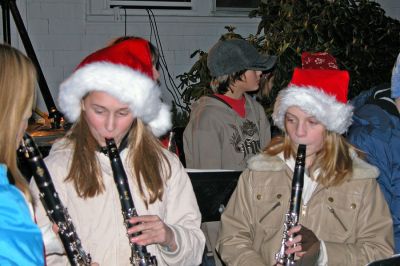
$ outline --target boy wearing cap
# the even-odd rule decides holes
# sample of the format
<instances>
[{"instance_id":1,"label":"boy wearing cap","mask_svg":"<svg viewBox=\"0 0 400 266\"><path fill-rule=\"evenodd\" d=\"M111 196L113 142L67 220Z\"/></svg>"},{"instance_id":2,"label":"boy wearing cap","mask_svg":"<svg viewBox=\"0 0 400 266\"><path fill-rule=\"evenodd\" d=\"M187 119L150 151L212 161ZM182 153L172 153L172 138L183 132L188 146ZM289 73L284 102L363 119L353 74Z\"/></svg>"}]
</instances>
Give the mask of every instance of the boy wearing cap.
<instances>
[{"instance_id":1,"label":"boy wearing cap","mask_svg":"<svg viewBox=\"0 0 400 266\"><path fill-rule=\"evenodd\" d=\"M380 169L380 174L377 180L388 204L392 214L395 242L395 252L400 254L400 113L400 53L392 73L391 87L386 84L373 88L357 97L352 101L356 108L353 117L354 122L350 128L348 138L350 142L366 153L366 160Z\"/></svg>"},{"instance_id":2,"label":"boy wearing cap","mask_svg":"<svg viewBox=\"0 0 400 266\"><path fill-rule=\"evenodd\" d=\"M210 96L204 96L193 104L189 122L184 132L184 150L187 167L201 169L222 169L241 170L245 168L247 159L259 152L270 141L270 125L266 117L263 107L251 97L245 93L259 89L259 84L261 73L274 67L276 60L276 56L267 56L259 54L255 48L245 40L238 39L220 41L212 47L208 54L207 65L212 77L211 86L215 94Z\"/></svg>"},{"instance_id":3,"label":"boy wearing cap","mask_svg":"<svg viewBox=\"0 0 400 266\"><path fill-rule=\"evenodd\" d=\"M351 123L352 108L347 102L349 76L347 71L320 69L303 69L295 68L291 82L287 88L280 91L274 106L273 121L284 132L283 136L274 137L263 153L256 155L249 160L247 169L242 173L235 191L221 217L221 227L217 243L217 249L223 261L228 265L340 265L345 266L364 265L373 260L388 257L393 254L392 222L387 205L376 181L378 170L359 158L355 150L342 136ZM292 183L295 167L296 152L300 143L306 147L304 178L297 221L286 221L290 209L290 202L297 201L296 197L292 198ZM287 255L294 255L294 264L288 259Z\"/></svg>"}]
</instances>

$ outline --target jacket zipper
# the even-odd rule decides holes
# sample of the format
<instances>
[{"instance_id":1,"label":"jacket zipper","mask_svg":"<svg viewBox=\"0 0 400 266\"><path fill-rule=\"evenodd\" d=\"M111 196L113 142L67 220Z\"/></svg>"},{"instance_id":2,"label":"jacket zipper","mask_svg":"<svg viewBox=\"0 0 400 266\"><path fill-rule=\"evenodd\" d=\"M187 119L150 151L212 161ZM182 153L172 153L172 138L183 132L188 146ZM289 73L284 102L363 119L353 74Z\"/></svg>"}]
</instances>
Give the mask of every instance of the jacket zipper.
<instances>
[{"instance_id":1,"label":"jacket zipper","mask_svg":"<svg viewBox=\"0 0 400 266\"><path fill-rule=\"evenodd\" d=\"M261 223L263 219L264 219L274 210L279 206L282 204L278 201L279 202L276 202L268 212L261 218L260 218L259 222Z\"/></svg>"},{"instance_id":2,"label":"jacket zipper","mask_svg":"<svg viewBox=\"0 0 400 266\"><path fill-rule=\"evenodd\" d=\"M347 231L347 229L344 224L338 216L335 211L332 207L328 206L329 211L330 211L340 224L343 228L346 233Z\"/></svg>"}]
</instances>

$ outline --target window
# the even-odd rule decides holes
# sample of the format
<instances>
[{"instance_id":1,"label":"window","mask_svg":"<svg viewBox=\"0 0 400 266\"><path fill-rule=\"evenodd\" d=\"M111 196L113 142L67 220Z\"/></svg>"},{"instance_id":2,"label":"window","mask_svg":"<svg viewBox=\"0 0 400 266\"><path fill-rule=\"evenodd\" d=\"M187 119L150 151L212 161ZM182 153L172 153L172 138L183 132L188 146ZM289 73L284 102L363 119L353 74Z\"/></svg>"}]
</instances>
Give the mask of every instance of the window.
<instances>
[{"instance_id":1,"label":"window","mask_svg":"<svg viewBox=\"0 0 400 266\"><path fill-rule=\"evenodd\" d=\"M144 0L108 0L110 8L111 7L115 7L132 8L139 9L137 8L150 9L175 9L190 10L192 7L192 1L190 0L154 0L150 1Z\"/></svg>"},{"instance_id":2,"label":"window","mask_svg":"<svg viewBox=\"0 0 400 266\"><path fill-rule=\"evenodd\" d=\"M146 15L145 9L149 9L156 10L157 15L162 16L180 16L203 17L216 17L233 16L247 17L249 12L250 11L257 8L261 0L86 0L87 4L87 11L88 19L93 21L106 18L101 16L113 16L115 20L119 20L122 13L129 16Z\"/></svg>"},{"instance_id":3,"label":"window","mask_svg":"<svg viewBox=\"0 0 400 266\"><path fill-rule=\"evenodd\" d=\"M220 0L216 0L216 8L257 8L259 4L260 0Z\"/></svg>"}]
</instances>

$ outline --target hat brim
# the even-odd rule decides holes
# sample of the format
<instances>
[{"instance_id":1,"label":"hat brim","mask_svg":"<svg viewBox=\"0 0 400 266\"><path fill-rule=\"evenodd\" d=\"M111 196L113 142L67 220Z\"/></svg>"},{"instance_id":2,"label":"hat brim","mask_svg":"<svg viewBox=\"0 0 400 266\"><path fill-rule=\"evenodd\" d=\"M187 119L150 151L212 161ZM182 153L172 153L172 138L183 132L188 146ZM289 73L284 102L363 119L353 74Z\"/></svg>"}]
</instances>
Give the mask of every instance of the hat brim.
<instances>
[{"instance_id":1,"label":"hat brim","mask_svg":"<svg viewBox=\"0 0 400 266\"><path fill-rule=\"evenodd\" d=\"M144 123L149 125L152 131L157 137L162 135L170 129L172 125L169 107L161 101L161 88L151 79L146 75L127 66L104 61L102 62L96 62L84 65L78 69L60 85L58 101L60 109L67 118L69 122L73 122L77 121L81 113L81 99L87 94L92 91L101 91L106 93L123 103L128 104L133 116L141 119Z\"/></svg>"},{"instance_id":2,"label":"hat brim","mask_svg":"<svg viewBox=\"0 0 400 266\"><path fill-rule=\"evenodd\" d=\"M286 88L280 91L276 99L272 116L275 125L285 132L285 115L288 108L292 106L296 106L300 108L309 115L313 116L326 127L327 130L341 134L345 133L352 122L353 109L352 105L343 103L339 101L333 96L325 93L319 88L308 86L299 86L291 84Z\"/></svg>"},{"instance_id":3,"label":"hat brim","mask_svg":"<svg viewBox=\"0 0 400 266\"><path fill-rule=\"evenodd\" d=\"M257 61L255 63L248 67L249 70L253 70L266 71L272 70L276 64L277 56L273 56L261 55L263 56L259 56Z\"/></svg>"}]
</instances>

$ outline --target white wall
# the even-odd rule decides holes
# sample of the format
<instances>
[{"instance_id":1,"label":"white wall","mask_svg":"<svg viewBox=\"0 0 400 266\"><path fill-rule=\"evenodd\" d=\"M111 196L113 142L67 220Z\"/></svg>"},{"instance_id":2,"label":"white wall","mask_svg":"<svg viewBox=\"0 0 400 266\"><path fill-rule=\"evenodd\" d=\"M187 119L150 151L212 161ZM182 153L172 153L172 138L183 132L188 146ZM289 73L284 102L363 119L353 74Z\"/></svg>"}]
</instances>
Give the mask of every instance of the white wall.
<instances>
[{"instance_id":1,"label":"white wall","mask_svg":"<svg viewBox=\"0 0 400 266\"><path fill-rule=\"evenodd\" d=\"M384 10L385 10L387 15L391 17L396 19L400 19L400 1L398 0L374 0L379 3Z\"/></svg>"},{"instance_id":2,"label":"white wall","mask_svg":"<svg viewBox=\"0 0 400 266\"><path fill-rule=\"evenodd\" d=\"M102 47L111 39L125 34L124 11L116 12L105 9L105 0L18 0L17 5L24 21L37 56L54 99L56 101L58 93L58 86L72 71L83 58L91 52ZM225 31L224 26L229 25L237 26L235 32L247 37L251 33L255 34L259 20L247 18L247 13L239 14L216 12L212 11L212 0L194 0L194 6L192 11L161 11L153 10L158 27L159 34L166 59L172 77L189 70L196 58L191 59L190 54L197 49L208 50ZM147 14L145 10L130 10L127 18L126 29L127 34L150 38L151 31ZM390 15L400 18L400 0L379 0ZM18 36L12 20L12 45L23 50L23 46ZM163 85L164 93L163 98L169 102L172 98ZM37 106L42 110L47 111L40 95Z\"/></svg>"}]
</instances>

